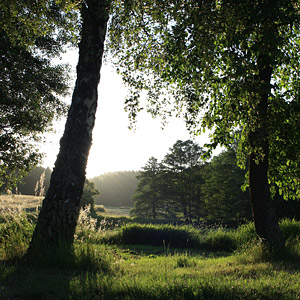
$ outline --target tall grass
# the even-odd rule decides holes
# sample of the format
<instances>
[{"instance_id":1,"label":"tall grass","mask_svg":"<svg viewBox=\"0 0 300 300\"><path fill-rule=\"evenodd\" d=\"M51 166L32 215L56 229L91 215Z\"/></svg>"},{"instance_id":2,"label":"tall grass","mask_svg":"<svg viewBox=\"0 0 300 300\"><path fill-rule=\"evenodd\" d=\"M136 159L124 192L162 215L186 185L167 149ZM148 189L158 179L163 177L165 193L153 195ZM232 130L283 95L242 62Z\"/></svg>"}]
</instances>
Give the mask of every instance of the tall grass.
<instances>
[{"instance_id":1,"label":"tall grass","mask_svg":"<svg viewBox=\"0 0 300 300\"><path fill-rule=\"evenodd\" d=\"M53 251L44 259L49 263L39 267L26 264L9 264L2 261L21 258L28 245L34 226L34 221L22 212L2 216L0 227L0 246L1 250L0 273L0 297L30 299L135 299L183 299L296 299L300 298L300 264L292 260L275 261L263 259L259 242L253 223L246 224L233 231L224 227L207 229L185 226L130 224L119 226L105 219L97 220L91 216L88 209L81 211L72 255L65 256L58 251ZM300 222L293 220L281 220L280 226L287 241L288 248L292 245L294 253L300 257ZM103 241L109 241L107 233L115 232L114 242L122 245L104 245ZM189 251L188 248L210 250L213 255L203 257L202 252ZM214 257L215 251L227 251L226 255ZM160 252L146 245L156 245L165 250ZM136 251L130 250L128 244L139 244L140 248L131 247ZM150 252L143 251L148 247ZM175 247L175 251L168 250Z\"/></svg>"},{"instance_id":2,"label":"tall grass","mask_svg":"<svg viewBox=\"0 0 300 300\"><path fill-rule=\"evenodd\" d=\"M26 252L35 226L33 221L30 219L26 213L19 210L13 210L7 209L1 213L0 234L0 248L1 258L7 260L18 260L23 257Z\"/></svg>"},{"instance_id":3,"label":"tall grass","mask_svg":"<svg viewBox=\"0 0 300 300\"><path fill-rule=\"evenodd\" d=\"M244 250L254 245L259 244L259 237L257 236L253 222L251 222L240 226L237 230L232 230L225 227L212 228L208 230L198 229L188 226L159 225L149 224L128 224L122 227L118 234L111 239L112 242L123 244L134 244L158 246L163 246L167 245L171 247L201 249L213 251L223 251L232 252L239 249ZM284 237L287 241L287 245L290 245L292 240L297 245L299 244L300 228L300 221L285 219L280 222L280 227L283 233Z\"/></svg>"}]
</instances>

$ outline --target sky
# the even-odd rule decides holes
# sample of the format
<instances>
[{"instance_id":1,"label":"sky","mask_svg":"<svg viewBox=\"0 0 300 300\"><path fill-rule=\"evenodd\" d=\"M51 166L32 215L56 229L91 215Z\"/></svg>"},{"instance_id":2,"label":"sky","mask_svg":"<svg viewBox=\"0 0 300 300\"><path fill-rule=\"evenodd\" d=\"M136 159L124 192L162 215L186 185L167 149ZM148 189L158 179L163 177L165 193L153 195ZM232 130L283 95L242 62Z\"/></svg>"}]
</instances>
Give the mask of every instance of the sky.
<instances>
[{"instance_id":1,"label":"sky","mask_svg":"<svg viewBox=\"0 0 300 300\"><path fill-rule=\"evenodd\" d=\"M87 178L92 178L109 172L139 170L144 166L149 158L154 155L160 161L177 140L185 140L192 138L202 146L208 141L207 135L195 137L190 136L186 128L183 120L176 118L169 119L168 123L162 131L160 119L154 119L147 113L143 111L139 113L135 130L130 130L128 115L124 108L124 102L127 92L127 88L123 85L122 80L111 65L107 63L102 65L100 83L98 89L98 106L95 125L93 132L93 141L88 160L87 171ZM65 119L65 118L55 124L56 133L48 133L46 136L46 142L42 145L41 150L45 155L43 166L53 168L59 149L59 141L64 131ZM64 55L63 62L69 62L72 67L72 75L75 79L75 71L78 55L75 50ZM66 100L67 104L71 102L71 94Z\"/></svg>"}]
</instances>

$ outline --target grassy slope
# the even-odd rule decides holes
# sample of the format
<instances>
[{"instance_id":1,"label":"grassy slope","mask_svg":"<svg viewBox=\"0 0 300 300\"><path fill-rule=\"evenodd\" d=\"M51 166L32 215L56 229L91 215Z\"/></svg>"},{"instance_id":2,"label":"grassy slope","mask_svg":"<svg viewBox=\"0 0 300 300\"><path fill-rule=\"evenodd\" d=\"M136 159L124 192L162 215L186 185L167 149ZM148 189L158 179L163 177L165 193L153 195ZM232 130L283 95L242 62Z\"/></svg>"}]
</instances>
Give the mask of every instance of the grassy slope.
<instances>
[{"instance_id":1,"label":"grassy slope","mask_svg":"<svg viewBox=\"0 0 300 300\"><path fill-rule=\"evenodd\" d=\"M277 262L264 260L260 254L260 248L255 246L243 253L227 253L205 252L200 249L188 253L188 249L179 250L166 247L102 245L91 240L87 249L85 243L77 242L77 256L80 261L76 266L50 267L45 268L31 267L2 259L0 263L0 299L87 299L157 299L162 300L181 299L300 299L300 262ZM110 270L103 272L103 264L98 262L104 261L110 266ZM87 258L91 260L87 263Z\"/></svg>"},{"instance_id":2,"label":"grassy slope","mask_svg":"<svg viewBox=\"0 0 300 300\"><path fill-rule=\"evenodd\" d=\"M0 195L0 210L9 208L13 209L22 210L27 210L33 211L37 209L41 205L43 198L44 197L39 196L23 195Z\"/></svg>"}]
</instances>

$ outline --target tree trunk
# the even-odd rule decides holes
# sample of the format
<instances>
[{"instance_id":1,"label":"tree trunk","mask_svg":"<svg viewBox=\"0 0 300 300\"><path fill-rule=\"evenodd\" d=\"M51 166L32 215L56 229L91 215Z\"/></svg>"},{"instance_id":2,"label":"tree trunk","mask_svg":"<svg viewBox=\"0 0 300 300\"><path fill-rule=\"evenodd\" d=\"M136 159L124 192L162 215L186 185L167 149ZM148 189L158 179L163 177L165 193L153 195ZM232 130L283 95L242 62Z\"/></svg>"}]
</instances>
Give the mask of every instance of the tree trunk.
<instances>
[{"instance_id":1,"label":"tree trunk","mask_svg":"<svg viewBox=\"0 0 300 300\"><path fill-rule=\"evenodd\" d=\"M153 198L152 201L152 218L155 219L156 219L156 209L155 198Z\"/></svg>"},{"instance_id":2,"label":"tree trunk","mask_svg":"<svg viewBox=\"0 0 300 300\"><path fill-rule=\"evenodd\" d=\"M258 95L258 102L256 98L253 103L257 103L255 111L257 115L257 122L256 129L250 132L248 137L251 150L249 166L249 175L250 197L253 217L257 234L259 235L265 245L266 244L270 250L283 249L284 245L284 241L278 223L273 202L271 198L268 180L268 168L269 148L268 129L267 120L268 100L270 92L272 69L267 63L268 58L261 56L257 62L264 66L261 68L258 76L260 87L260 89L264 91Z\"/></svg>"},{"instance_id":3,"label":"tree trunk","mask_svg":"<svg viewBox=\"0 0 300 300\"><path fill-rule=\"evenodd\" d=\"M60 149L51 178L49 189L43 202L41 211L39 215L37 225L30 246L29 251L39 250L40 246L57 245L61 241L65 244L70 246L72 245L80 207L80 200L82 195L85 178L85 172L89 151L92 141L92 132L94 125L98 96L97 89L100 78L100 70L102 61L104 41L105 37L109 11L109 2L104 0L85 0L82 5L82 24L81 41L79 45L79 59L77 67L77 78L72 98L72 103L69 111L64 133L60 143Z\"/></svg>"},{"instance_id":4,"label":"tree trunk","mask_svg":"<svg viewBox=\"0 0 300 300\"><path fill-rule=\"evenodd\" d=\"M263 242L265 244L271 249L282 249L284 246L284 241L278 224L272 199L271 200L269 189L267 174L267 163L266 159L258 164L255 161L255 157L252 153L250 156L250 163L249 174L250 196L252 208L252 212L255 226L257 234L259 235Z\"/></svg>"}]
</instances>

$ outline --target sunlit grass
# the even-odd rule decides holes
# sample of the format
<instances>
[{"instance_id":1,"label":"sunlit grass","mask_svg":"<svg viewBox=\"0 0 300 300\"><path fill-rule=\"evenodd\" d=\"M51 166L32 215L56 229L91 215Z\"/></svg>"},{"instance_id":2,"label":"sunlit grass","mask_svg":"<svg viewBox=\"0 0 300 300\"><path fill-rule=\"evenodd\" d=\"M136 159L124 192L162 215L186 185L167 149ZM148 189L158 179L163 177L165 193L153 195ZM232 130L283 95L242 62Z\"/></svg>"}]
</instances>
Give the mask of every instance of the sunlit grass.
<instances>
[{"instance_id":1,"label":"sunlit grass","mask_svg":"<svg viewBox=\"0 0 300 300\"><path fill-rule=\"evenodd\" d=\"M20 195L0 195L0 211L1 211L9 209L27 211L37 211L38 209L41 205L44 197L40 196Z\"/></svg>"},{"instance_id":2,"label":"sunlit grass","mask_svg":"<svg viewBox=\"0 0 300 300\"><path fill-rule=\"evenodd\" d=\"M78 295L84 297L87 286L93 286L93 292L95 296L98 295L99 299L109 299L114 296L120 299L260 299L296 299L299 295L299 272L293 273L277 265L265 262L250 264L243 264L234 256L229 257L204 259L194 257L190 258L183 255L176 255L174 256L161 256L153 258L145 257L124 259L120 258L116 263L120 270L114 277L104 278L97 276L93 278L77 278L70 283ZM192 263L186 267L178 265L178 261L183 257Z\"/></svg>"}]
</instances>

